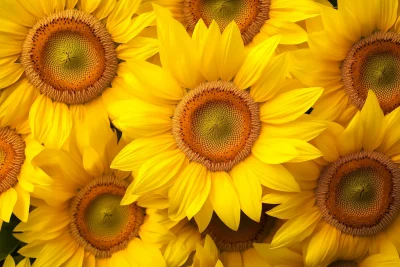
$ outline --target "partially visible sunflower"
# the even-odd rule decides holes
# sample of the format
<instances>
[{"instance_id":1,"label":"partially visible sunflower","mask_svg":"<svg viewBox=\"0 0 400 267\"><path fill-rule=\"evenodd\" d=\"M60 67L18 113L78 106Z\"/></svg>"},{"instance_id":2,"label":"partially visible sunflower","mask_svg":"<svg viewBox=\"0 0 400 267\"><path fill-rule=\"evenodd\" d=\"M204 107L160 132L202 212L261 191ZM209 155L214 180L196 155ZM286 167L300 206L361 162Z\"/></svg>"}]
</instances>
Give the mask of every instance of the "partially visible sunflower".
<instances>
[{"instance_id":1,"label":"partially visible sunflower","mask_svg":"<svg viewBox=\"0 0 400 267\"><path fill-rule=\"evenodd\" d=\"M260 221L262 185L278 190L293 192L300 190L293 177L281 164L288 161L297 162L305 161L320 157L320 152L307 142L326 129L326 124L302 115L310 108L322 93L322 88L296 88L292 80L286 80L287 64L285 54L273 56L280 39L277 35L253 48L249 53L245 53L239 30L235 23L231 23L222 34L215 22L207 29L204 23L199 22L191 39L180 23L172 18L165 9L158 7L157 21L162 67L148 63L130 64L131 68L142 71L138 76L125 77L126 87L130 88L130 94L118 92L113 88L102 94L113 124L126 135L135 139L122 150L112 163L112 168L134 172L135 179L128 189L122 204L129 204L146 194L166 190L169 198L169 215L174 220L195 217L198 224L207 225L214 210L222 220L233 229L238 230L241 210L255 221Z\"/></svg>"},{"instance_id":2,"label":"partially visible sunflower","mask_svg":"<svg viewBox=\"0 0 400 267\"><path fill-rule=\"evenodd\" d=\"M357 260L352 257L345 259L336 260L329 264L328 267L399 267L400 265L400 261L399 257L397 253L394 255L390 255L378 253L379 254L372 254Z\"/></svg>"},{"instance_id":3,"label":"partially visible sunflower","mask_svg":"<svg viewBox=\"0 0 400 267\"><path fill-rule=\"evenodd\" d=\"M313 114L320 118L338 122L346 126L358 109L361 109L367 97L368 90L373 90L377 96L381 107L385 114L400 106L400 21L398 15L398 0L373 0L369 1L353 0L340 0L338 4L338 10L327 7L323 8L321 13L322 27L318 25L318 20L309 21L309 28L312 32L309 37L309 49L300 50L293 52L293 75L309 86L321 86L325 88L323 95L314 106Z\"/></svg>"},{"instance_id":4,"label":"partially visible sunflower","mask_svg":"<svg viewBox=\"0 0 400 267\"><path fill-rule=\"evenodd\" d=\"M242 213L240 225L238 230L234 231L228 227L214 214L210 224L204 229L197 225L194 220L189 221L185 219L180 222L170 230L177 235L173 244L169 244L169 253L164 253L167 262L167 266L187 266L212 267L217 266L234 267L249 266L253 267L285 265L295 267L302 267L303 259L301 255L291 248L283 248L271 250L269 244L273 236L284 221L266 215L263 211L260 222L255 222ZM179 253L171 253L171 251L179 251ZM268 204L263 207L269 209ZM179 250L182 246L186 250ZM193 256L188 256L195 252Z\"/></svg>"},{"instance_id":5,"label":"partially visible sunflower","mask_svg":"<svg viewBox=\"0 0 400 267\"><path fill-rule=\"evenodd\" d=\"M222 32L233 20L237 23L243 40L245 45L254 46L274 35L281 34L280 44L299 44L307 41L307 32L297 23L308 18L317 17L320 13L320 7L316 4L314 0L240 0L236 1L224 0L149 0L143 2L141 9L146 11L151 10L150 5L152 3L168 8L174 18L181 22L189 33L193 33L197 23L202 19L208 28L215 19Z\"/></svg>"},{"instance_id":6,"label":"partially visible sunflower","mask_svg":"<svg viewBox=\"0 0 400 267\"><path fill-rule=\"evenodd\" d=\"M28 218L31 195L37 186L43 186L47 185L51 182L47 176L41 171L36 168L32 163L32 158L38 154L43 147L31 137L29 126L27 123L19 124L14 121L6 114L0 114L0 230L3 221L9 222L13 212L21 221L26 222Z\"/></svg>"},{"instance_id":7,"label":"partially visible sunflower","mask_svg":"<svg viewBox=\"0 0 400 267\"><path fill-rule=\"evenodd\" d=\"M330 123L328 130L313 140L313 144L322 151L323 157L313 162L285 165L294 175L297 179L307 181L302 187L303 191L299 193L288 193L275 192L271 194L266 194L263 199L266 203L283 203L267 212L269 215L288 220L278 231L271 243L273 248L282 247L305 240L305 261L307 266L326 266L330 261L343 254L356 257L364 255L367 251L371 253L396 254L400 249L400 245L398 237L400 232L400 144L400 107L385 116L373 91L369 91L368 97L364 106L354 117L346 128L336 123Z\"/></svg>"},{"instance_id":8,"label":"partially visible sunflower","mask_svg":"<svg viewBox=\"0 0 400 267\"><path fill-rule=\"evenodd\" d=\"M0 101L0 113L14 120L20 120L21 115L29 113L29 122L34 138L49 147L60 148L68 138L74 120L81 106L90 107L97 110L104 109L100 101L98 106L89 104L111 86L118 89L118 76L127 70L123 61L146 59L157 52L157 41L149 38L137 37L142 30L154 21L154 13L150 12L137 16L135 12L140 4L140 0L62 0L58 1L48 0L35 0L31 1L19 0L1 0L0 21L0 89L3 89Z\"/></svg>"},{"instance_id":9,"label":"partially visible sunflower","mask_svg":"<svg viewBox=\"0 0 400 267\"><path fill-rule=\"evenodd\" d=\"M3 267L31 267L31 265L29 259L25 258L20 261L16 266L13 258L9 255L8 255L5 260Z\"/></svg>"},{"instance_id":10,"label":"partially visible sunflower","mask_svg":"<svg viewBox=\"0 0 400 267\"><path fill-rule=\"evenodd\" d=\"M67 147L63 150L47 148L43 149L33 160L45 172L53 179L53 183L46 187L42 187L38 197L45 201L38 202L36 208L30 214L29 220L25 223L21 223L14 229L16 237L27 244L19 250L20 254L32 258L36 258L33 267L47 267L70 266L78 267L113 266L132 266L161 267L166 265L159 248L175 237L167 228L160 224L157 216L153 216L153 211L139 206L135 203L125 206L119 205L129 184L126 177L130 174L109 169L112 160L121 147L121 143L117 145L117 136L105 122L108 116L100 116L104 121L94 120L92 127L75 135L75 129L71 135ZM82 122L88 122L93 119L93 114L88 114Z\"/></svg>"}]
</instances>

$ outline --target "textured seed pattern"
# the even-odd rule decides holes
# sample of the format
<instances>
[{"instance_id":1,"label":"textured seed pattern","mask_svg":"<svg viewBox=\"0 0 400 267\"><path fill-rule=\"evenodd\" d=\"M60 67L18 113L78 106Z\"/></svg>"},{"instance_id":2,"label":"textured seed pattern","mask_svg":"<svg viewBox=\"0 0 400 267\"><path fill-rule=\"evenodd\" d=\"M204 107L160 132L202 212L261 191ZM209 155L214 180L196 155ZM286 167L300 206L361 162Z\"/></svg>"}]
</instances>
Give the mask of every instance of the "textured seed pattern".
<instances>
[{"instance_id":1,"label":"textured seed pattern","mask_svg":"<svg viewBox=\"0 0 400 267\"><path fill-rule=\"evenodd\" d=\"M70 230L72 235L77 241L81 245L88 251L99 258L108 258L115 252L126 248L131 239L139 236L139 227L143 224L144 216L144 210L135 204L131 204L127 206L121 206L120 203L125 193L127 187L126 183L112 176L105 176L96 179L80 191L74 199L71 206L71 217Z\"/></svg>"},{"instance_id":2,"label":"textured seed pattern","mask_svg":"<svg viewBox=\"0 0 400 267\"><path fill-rule=\"evenodd\" d=\"M0 128L0 194L6 191L18 183L18 176L21 170L21 168L25 160L25 151L26 145L22 137L13 130L8 127L3 127L5 128Z\"/></svg>"},{"instance_id":3,"label":"textured seed pattern","mask_svg":"<svg viewBox=\"0 0 400 267\"><path fill-rule=\"evenodd\" d=\"M387 33L377 32L366 38L362 39L351 48L343 64L342 71L344 86L347 93L350 99L354 105L361 109L367 97L368 90L373 90L378 98L381 107L384 113L389 113L400 105L400 35L397 33L389 32Z\"/></svg>"},{"instance_id":4,"label":"textured seed pattern","mask_svg":"<svg viewBox=\"0 0 400 267\"><path fill-rule=\"evenodd\" d=\"M372 152L362 151L362 152L346 155L330 165L323 170L316 189L317 203L320 208L325 220L336 227L343 232L354 235L372 235L378 233L386 228L390 224L397 214L400 207L400 170L397 166L390 158L383 154L376 152Z\"/></svg>"},{"instance_id":5,"label":"textured seed pattern","mask_svg":"<svg viewBox=\"0 0 400 267\"><path fill-rule=\"evenodd\" d=\"M39 21L30 31L24 43L21 59L28 80L43 93L55 101L64 102L68 104L81 104L87 102L100 95L103 90L108 87L116 74L117 62L115 47L110 35L102 23L92 16L81 11L75 10L68 10L54 14Z\"/></svg>"},{"instance_id":6,"label":"textured seed pattern","mask_svg":"<svg viewBox=\"0 0 400 267\"><path fill-rule=\"evenodd\" d=\"M251 147L259 134L260 126L258 105L252 101L248 93L238 89L231 83L227 82L210 82L202 85L187 94L177 107L174 117L173 124L173 132L178 145L186 154L192 160L201 163L213 171L228 170L251 153Z\"/></svg>"}]
</instances>

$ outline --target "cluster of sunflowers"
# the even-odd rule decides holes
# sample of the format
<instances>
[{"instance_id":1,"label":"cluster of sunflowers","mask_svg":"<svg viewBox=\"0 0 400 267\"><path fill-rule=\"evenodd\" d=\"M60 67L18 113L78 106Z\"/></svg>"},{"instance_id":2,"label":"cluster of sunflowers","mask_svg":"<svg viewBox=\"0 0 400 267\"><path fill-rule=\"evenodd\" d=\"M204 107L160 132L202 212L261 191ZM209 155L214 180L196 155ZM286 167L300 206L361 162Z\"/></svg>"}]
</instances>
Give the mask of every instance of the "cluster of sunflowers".
<instances>
[{"instance_id":1,"label":"cluster of sunflowers","mask_svg":"<svg viewBox=\"0 0 400 267\"><path fill-rule=\"evenodd\" d=\"M5 267L149 267L304 267L398 267L400 246L400 35L399 0L338 0L338 8L324 0L0 0L0 259Z\"/></svg>"}]
</instances>

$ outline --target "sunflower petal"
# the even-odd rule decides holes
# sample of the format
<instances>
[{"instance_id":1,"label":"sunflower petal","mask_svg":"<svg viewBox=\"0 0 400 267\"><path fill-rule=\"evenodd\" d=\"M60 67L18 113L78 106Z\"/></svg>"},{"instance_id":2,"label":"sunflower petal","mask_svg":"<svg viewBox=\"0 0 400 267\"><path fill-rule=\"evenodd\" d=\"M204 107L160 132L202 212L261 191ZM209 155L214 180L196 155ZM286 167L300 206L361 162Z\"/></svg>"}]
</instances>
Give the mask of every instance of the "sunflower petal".
<instances>
[{"instance_id":1,"label":"sunflower petal","mask_svg":"<svg viewBox=\"0 0 400 267\"><path fill-rule=\"evenodd\" d=\"M363 125L364 135L363 142L363 148L367 150L372 151L378 147L381 143L383 138L386 127L384 123L384 116L383 112L380 107L378 100L375 94L372 90L369 90L367 99L361 111L361 121Z\"/></svg>"},{"instance_id":2,"label":"sunflower petal","mask_svg":"<svg viewBox=\"0 0 400 267\"><path fill-rule=\"evenodd\" d=\"M239 197L231 177L225 172L212 172L212 184L210 192L210 201L216 213L221 220L230 228L235 231L238 229L240 220L240 206ZM231 203L227 207L226 203Z\"/></svg>"}]
</instances>

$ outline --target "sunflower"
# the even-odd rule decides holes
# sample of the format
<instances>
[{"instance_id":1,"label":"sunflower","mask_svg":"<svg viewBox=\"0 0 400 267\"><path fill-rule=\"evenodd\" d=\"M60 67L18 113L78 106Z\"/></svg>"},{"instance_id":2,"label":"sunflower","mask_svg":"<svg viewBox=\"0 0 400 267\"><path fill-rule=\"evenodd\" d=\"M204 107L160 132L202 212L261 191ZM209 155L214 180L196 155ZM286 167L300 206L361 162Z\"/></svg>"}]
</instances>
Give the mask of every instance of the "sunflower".
<instances>
[{"instance_id":1,"label":"sunflower","mask_svg":"<svg viewBox=\"0 0 400 267\"><path fill-rule=\"evenodd\" d=\"M367 256L362 259L358 260L352 259L354 260L345 259L347 260L336 260L328 265L328 267L341 267L345 266L352 267L378 267L376 266L383 267L399 267L400 265L400 260L398 254L392 255L383 254L379 253L380 254L375 254Z\"/></svg>"},{"instance_id":2,"label":"sunflower","mask_svg":"<svg viewBox=\"0 0 400 267\"><path fill-rule=\"evenodd\" d=\"M16 266L13 258L9 255L8 255L4 263L3 267L31 267L31 265L29 259L26 258L21 260Z\"/></svg>"},{"instance_id":3,"label":"sunflower","mask_svg":"<svg viewBox=\"0 0 400 267\"><path fill-rule=\"evenodd\" d=\"M297 23L309 18L319 16L320 12L320 7L312 0L241 0L237 1L221 0L210 0L206 1L196 0L149 0L142 3L141 10L147 11L151 10L150 4L153 3L167 8L172 14L174 18L181 22L189 33L192 34L198 21L202 20L208 28L214 19L222 31L234 20L240 29L241 35L245 45L253 46L277 34L282 34L281 44L290 45L303 43L307 41L307 32Z\"/></svg>"},{"instance_id":4,"label":"sunflower","mask_svg":"<svg viewBox=\"0 0 400 267\"><path fill-rule=\"evenodd\" d=\"M286 166L297 178L306 182L301 193L292 193L288 194L276 192L264 196L263 201L267 203L283 203L268 212L269 215L288 220L277 232L271 244L273 248L283 247L292 243L305 240L305 261L307 266L316 266L320 264L324 266L342 252L349 256L357 255L361 256L369 250L371 253L396 254L400 247L398 236L400 229L400 131L398 126L400 122L400 107L385 116L380 107L378 99L374 92L370 90L366 101L361 111L357 111L355 116L346 128L336 123L331 123L326 131L311 142L322 152L323 157L314 162L300 163L292 163Z\"/></svg>"},{"instance_id":5,"label":"sunflower","mask_svg":"<svg viewBox=\"0 0 400 267\"><path fill-rule=\"evenodd\" d=\"M85 132L81 131L77 136L74 129L69 139L68 146L63 150L47 148L43 149L33 160L37 165L53 179L53 183L47 187L42 187L39 196L43 201L37 202L37 206L30 214L29 220L25 223L21 223L14 229L16 237L27 244L19 250L19 254L36 259L34 267L83 266L166 266L159 248L175 237L167 228L160 224L157 216L153 216L153 211L139 206L135 203L125 206L119 205L129 184L126 178L129 173L109 169L109 164L124 143L117 144L117 135L106 124L107 116L103 116L103 121L94 120L95 125ZM93 118L93 114L88 114L82 121L87 122Z\"/></svg>"},{"instance_id":6,"label":"sunflower","mask_svg":"<svg viewBox=\"0 0 400 267\"><path fill-rule=\"evenodd\" d=\"M260 222L255 222L243 213L241 215L241 222L238 230L234 231L228 227L214 214L209 225L205 229L199 228L195 221L184 219L178 223L180 231L176 229L171 229L176 235L175 244L170 246L170 251L177 250L180 252L173 255L163 254L167 262L167 266L182 266L205 267L223 266L227 267L246 266L256 267L260 266L276 266L283 265L295 267L302 267L303 260L302 255L298 253L295 248L283 248L272 250L270 248L270 241L277 230L282 225L283 221L265 214L265 211L271 207L271 205L263 205ZM184 261L192 252L196 253L188 261ZM190 248L184 251L180 250L181 247Z\"/></svg>"},{"instance_id":7,"label":"sunflower","mask_svg":"<svg viewBox=\"0 0 400 267\"><path fill-rule=\"evenodd\" d=\"M1 26L0 33L0 89L4 89L0 100L2 112L18 114L29 111L29 122L34 138L49 147L60 148L68 138L73 122L82 106L87 107L92 100L97 98L110 86L118 88L117 76L126 70L124 61L146 59L157 52L157 41L149 38L138 37L138 34L154 20L154 12L133 16L140 4L139 0L102 1L86 0L66 0L54 1L50 0L16 1L5 0L1 2L0 21ZM90 105L92 109L105 109L99 101L99 106Z\"/></svg>"},{"instance_id":8,"label":"sunflower","mask_svg":"<svg viewBox=\"0 0 400 267\"><path fill-rule=\"evenodd\" d=\"M204 23L199 23L191 39L182 25L171 17L165 9L158 7L157 21L162 67L148 63L132 64L131 67L141 71L141 76L125 77L125 82L131 93L118 93L112 88L103 95L113 124L126 135L135 139L122 150L113 161L111 167L125 171L133 171L135 178L122 202L128 205L143 195L166 190L169 198L169 215L174 221L195 216L198 224L207 225L214 210L225 223L234 230L238 230L241 208L252 220L259 221L261 213L261 185L284 191L300 191L292 176L280 163L288 161L305 161L320 157L320 152L307 142L327 128L325 124L303 115L313 104L322 93L322 88L312 88L292 89L295 83L285 81L287 61L285 55L273 56L275 49L279 42L279 36L272 37L245 54L238 26L232 22L222 34L215 22L208 30Z\"/></svg>"},{"instance_id":9,"label":"sunflower","mask_svg":"<svg viewBox=\"0 0 400 267\"><path fill-rule=\"evenodd\" d=\"M26 222L28 218L30 202L30 196L36 187L48 185L51 181L44 173L36 168L31 162L33 157L38 154L43 147L33 139L30 133L29 125L27 123L19 124L13 121L15 113L9 114L0 113L0 118L0 208L0 229L3 222L9 222L13 212L21 221Z\"/></svg>"},{"instance_id":10,"label":"sunflower","mask_svg":"<svg viewBox=\"0 0 400 267\"><path fill-rule=\"evenodd\" d=\"M324 30L311 33L309 37L309 49L300 50L293 53L293 75L309 86L321 86L325 88L324 94L314 106L313 114L320 118L338 122L345 125L349 122L357 110L361 109L367 97L368 90L373 90L377 96L382 110L386 114L400 106L400 61L399 57L400 45L400 32L398 16L398 0L383 1L377 0L368 1L351 0L347 1L338 1L338 10L327 7L322 9L321 18ZM316 19L309 23L309 29L321 29Z\"/></svg>"}]
</instances>

